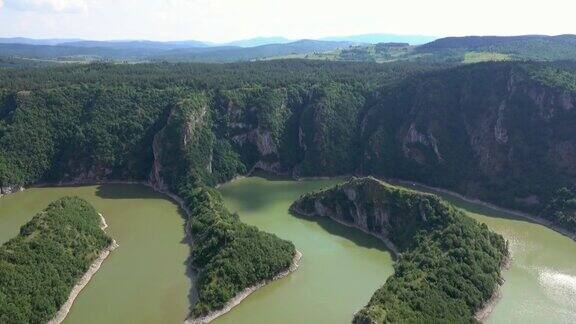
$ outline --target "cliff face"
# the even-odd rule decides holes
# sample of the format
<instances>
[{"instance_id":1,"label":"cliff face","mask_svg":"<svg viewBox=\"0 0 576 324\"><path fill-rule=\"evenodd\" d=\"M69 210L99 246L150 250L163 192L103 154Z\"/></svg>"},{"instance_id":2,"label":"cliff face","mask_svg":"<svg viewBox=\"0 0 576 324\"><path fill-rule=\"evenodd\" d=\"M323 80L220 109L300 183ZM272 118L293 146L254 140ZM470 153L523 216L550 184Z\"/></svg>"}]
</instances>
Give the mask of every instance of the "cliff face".
<instances>
[{"instance_id":1,"label":"cliff face","mask_svg":"<svg viewBox=\"0 0 576 324\"><path fill-rule=\"evenodd\" d=\"M288 84L278 88L254 85L230 89L213 89L203 92L191 89L167 90L85 87L0 93L0 186L7 188L41 182L73 181L78 182L113 179L150 179L157 184L161 172L165 181L192 173L206 183L215 184L258 169L293 176L327 176L355 174L412 180L447 189L509 207L538 212L551 200L551 193L562 187L572 187L576 181L576 108L576 73L568 68L546 64L500 62L470 65L423 73L376 89L374 85L330 80L313 84ZM202 103L192 103L200 96Z\"/></svg>"},{"instance_id":2,"label":"cliff face","mask_svg":"<svg viewBox=\"0 0 576 324\"><path fill-rule=\"evenodd\" d=\"M258 169L276 173L287 173L291 167L281 163L280 148L286 135L286 128L292 116L292 111L288 105L288 95L286 89L256 88L244 88L219 92L215 95L213 107L217 115L215 119L215 134L219 137L226 138L235 148L249 172Z\"/></svg>"},{"instance_id":3,"label":"cliff face","mask_svg":"<svg viewBox=\"0 0 576 324\"><path fill-rule=\"evenodd\" d=\"M576 124L576 92L565 86L545 81L534 75L540 73L537 66L507 63L486 63L427 73L371 93L363 89L337 83L328 83L301 89L244 89L216 95L215 108L218 118L216 136L228 139L249 171L259 169L297 176L322 176L357 174L414 180L519 209L537 211L557 188L573 184L576 180L576 136L570 125Z\"/></svg>"},{"instance_id":4,"label":"cliff face","mask_svg":"<svg viewBox=\"0 0 576 324\"><path fill-rule=\"evenodd\" d=\"M327 190L305 195L295 202L290 208L293 213L316 217L328 217L342 223L357 227L392 243L393 252L406 249L412 246L414 237L418 231L435 227L447 221L443 218L451 209L436 196L432 195L413 192L398 188L371 177L365 178L355 178Z\"/></svg>"},{"instance_id":5,"label":"cliff face","mask_svg":"<svg viewBox=\"0 0 576 324\"><path fill-rule=\"evenodd\" d=\"M395 272L373 296L368 304L354 316L354 323L413 323L417 322L434 323L473 323L475 314L484 307L502 282L500 271L507 259L508 249L504 239L468 217L454 207L433 195L414 192L394 187L373 178L355 178L325 190L305 195L294 202L290 209L294 213L314 217L328 217L350 226L358 227L384 240L398 257Z\"/></svg>"},{"instance_id":6,"label":"cliff face","mask_svg":"<svg viewBox=\"0 0 576 324\"><path fill-rule=\"evenodd\" d=\"M152 185L161 190L165 191L169 189L174 191L183 183L189 181L191 176L195 176L200 181L210 182L212 174L211 169L213 137L210 127L211 123L207 99L203 94L197 93L178 102L169 110L163 127L154 137L152 142L153 160L149 181Z\"/></svg>"},{"instance_id":7,"label":"cliff face","mask_svg":"<svg viewBox=\"0 0 576 324\"><path fill-rule=\"evenodd\" d=\"M362 124L361 140L363 144L360 173L415 180L437 186L450 188L462 193L514 207L526 209L548 198L546 194L558 187L575 181L576 134L569 125L576 122L576 93L565 88L544 83L535 79L525 67L507 64L481 64L432 73L418 79L408 80L393 89L385 89L369 103Z\"/></svg>"}]
</instances>

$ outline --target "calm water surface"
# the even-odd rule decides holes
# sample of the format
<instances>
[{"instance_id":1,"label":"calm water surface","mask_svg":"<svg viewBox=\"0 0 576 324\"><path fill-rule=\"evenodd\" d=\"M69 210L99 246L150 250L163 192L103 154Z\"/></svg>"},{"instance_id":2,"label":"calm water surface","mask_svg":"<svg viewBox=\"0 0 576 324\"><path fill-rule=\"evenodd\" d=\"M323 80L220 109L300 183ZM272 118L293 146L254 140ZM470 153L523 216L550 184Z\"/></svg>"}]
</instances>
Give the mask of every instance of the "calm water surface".
<instances>
[{"instance_id":1,"label":"calm water surface","mask_svg":"<svg viewBox=\"0 0 576 324\"><path fill-rule=\"evenodd\" d=\"M51 202L63 196L76 195L88 200L106 219L109 226L107 231L120 245L108 258L77 299L64 323L182 323L188 313L189 303L188 296L192 282L186 275L186 267L185 263L189 253L189 246L183 241L184 237L183 227L184 221L175 204L145 187L133 185L105 185L58 188L36 188L5 197L0 199L0 244L17 235L20 227Z\"/></svg>"},{"instance_id":2,"label":"calm water surface","mask_svg":"<svg viewBox=\"0 0 576 324\"><path fill-rule=\"evenodd\" d=\"M390 256L378 242L365 243L365 235L324 220L318 222L294 217L287 214L287 208L300 194L336 183L333 181L273 181L260 178L246 178L220 188L228 207L233 211L238 211L242 220L294 242L304 255L301 269L292 275L258 291L217 323L349 323L353 313L362 307L369 299L374 290L381 285L392 272ZM516 218L512 215L467 202L442 193L443 197L466 211L470 216L483 223L509 240L513 262L509 270L504 273L506 281L502 289L502 298L487 323L576 323L576 243L569 239L545 227ZM424 191L422 187L410 187Z\"/></svg>"},{"instance_id":3,"label":"calm water surface","mask_svg":"<svg viewBox=\"0 0 576 324\"><path fill-rule=\"evenodd\" d=\"M351 229L327 220L297 218L288 214L288 206L303 193L333 185L338 181L319 180L298 182L292 181L272 181L254 177L230 183L220 188L228 208L232 211L237 211L243 221L284 238L292 241L303 254L300 269L288 276L270 284L255 292L232 311L213 322L219 324L228 323L350 323L354 313L367 303L375 290L385 282L387 277L393 273L391 256L380 241L357 230Z\"/></svg>"},{"instance_id":4,"label":"calm water surface","mask_svg":"<svg viewBox=\"0 0 576 324\"><path fill-rule=\"evenodd\" d=\"M494 231L502 235L509 241L512 258L512 263L510 269L504 272L505 283L502 289L502 296L494 311L488 319L486 323L576 323L576 242L545 227L517 217L513 215L476 204L467 202L451 195L435 192L442 197L463 209L473 218L488 225ZM417 186L411 188L426 191L431 191Z\"/></svg>"},{"instance_id":5,"label":"calm water surface","mask_svg":"<svg viewBox=\"0 0 576 324\"><path fill-rule=\"evenodd\" d=\"M108 231L120 244L79 297L65 323L181 323L188 313L190 284L185 264L190 249L183 241L183 219L175 204L144 187L125 185L107 185L66 188L45 188L33 189L0 199L0 244L16 235L20 226L51 201L66 195L77 195L90 201L106 218L109 224ZM349 323L354 313L367 303L371 295L392 273L393 260L381 242L360 232L327 220L298 218L288 214L288 206L303 193L333 185L340 180L283 181L252 177L227 184L220 188L229 209L238 212L243 221L292 241L304 255L298 271L255 292L231 312L218 319L214 323ZM502 289L502 297L488 323L576 323L576 243L542 226L518 219L511 215L464 201L448 195L440 194L445 198L508 239L513 259L511 268L504 273L506 282Z\"/></svg>"}]
</instances>

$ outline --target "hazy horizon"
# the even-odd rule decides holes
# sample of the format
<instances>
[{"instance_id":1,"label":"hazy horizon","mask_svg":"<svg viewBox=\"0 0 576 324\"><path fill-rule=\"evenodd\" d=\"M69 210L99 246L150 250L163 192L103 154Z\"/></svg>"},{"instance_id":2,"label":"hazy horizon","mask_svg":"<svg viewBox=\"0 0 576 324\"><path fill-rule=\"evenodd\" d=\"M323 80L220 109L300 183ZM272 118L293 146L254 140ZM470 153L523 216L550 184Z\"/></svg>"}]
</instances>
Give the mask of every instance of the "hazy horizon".
<instances>
[{"instance_id":1,"label":"hazy horizon","mask_svg":"<svg viewBox=\"0 0 576 324\"><path fill-rule=\"evenodd\" d=\"M576 25L572 23L572 11L576 6L561 0L549 0L544 7L541 3L531 2L489 0L467 4L457 0L442 0L434 2L415 0L401 3L377 0L358 0L353 4L323 0L310 1L294 0L290 2L270 0L125 0L121 1L103 0L0 0L0 37L21 37L39 39L133 40L170 41L194 40L210 43L223 43L254 38L281 37L292 40L375 34L440 37L473 35L482 36L502 36L536 34L549 35L576 34Z\"/></svg>"},{"instance_id":2,"label":"hazy horizon","mask_svg":"<svg viewBox=\"0 0 576 324\"><path fill-rule=\"evenodd\" d=\"M414 35L402 34L380 33L367 33L365 34L343 35L332 35L324 37L314 38L289 38L281 35L275 36L256 36L247 38L235 39L223 42L218 42L210 40L187 38L189 39L160 40L141 38L127 38L105 39L98 39L78 37L31 37L19 35L11 35L0 36L0 39L25 39L41 41L45 40L66 41L81 41L116 42L181 42L194 41L203 43L209 45L222 45L246 41L259 40L267 40L272 41L277 40L280 42L292 42L304 40L315 40L338 41L337 39L343 38L366 37L372 36L375 37L382 37L387 36L401 38L427 38L436 39L440 38L433 35Z\"/></svg>"}]
</instances>

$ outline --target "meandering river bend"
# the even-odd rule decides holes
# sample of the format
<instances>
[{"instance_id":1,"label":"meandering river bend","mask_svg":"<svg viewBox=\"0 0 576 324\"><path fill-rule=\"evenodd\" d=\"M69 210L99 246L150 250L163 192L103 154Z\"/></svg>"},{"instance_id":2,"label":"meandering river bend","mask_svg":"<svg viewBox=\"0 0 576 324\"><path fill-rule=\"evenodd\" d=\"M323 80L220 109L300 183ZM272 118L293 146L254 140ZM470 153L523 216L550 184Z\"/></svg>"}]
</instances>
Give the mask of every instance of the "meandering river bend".
<instances>
[{"instance_id":1,"label":"meandering river bend","mask_svg":"<svg viewBox=\"0 0 576 324\"><path fill-rule=\"evenodd\" d=\"M184 239L183 217L174 203L145 187L134 185L103 185L59 188L34 188L0 199L0 244L17 235L19 227L50 202L66 195L76 195L88 200L105 216L109 225L108 231L120 244L78 298L65 323L181 323L188 313L191 282L185 271L189 248ZM226 184L220 188L229 209L238 212L243 221L292 241L304 255L298 271L255 292L229 313L218 319L214 323L349 323L354 313L366 303L376 288L383 284L392 271L393 260L381 242L363 233L326 220L298 218L288 214L288 207L300 194L332 185L340 180L285 181L252 177ZM489 318L488 323L576 323L576 243L549 229L492 209L463 201L449 195L439 194L510 240L513 259L512 267L504 273L506 282L502 289L502 298Z\"/></svg>"}]
</instances>

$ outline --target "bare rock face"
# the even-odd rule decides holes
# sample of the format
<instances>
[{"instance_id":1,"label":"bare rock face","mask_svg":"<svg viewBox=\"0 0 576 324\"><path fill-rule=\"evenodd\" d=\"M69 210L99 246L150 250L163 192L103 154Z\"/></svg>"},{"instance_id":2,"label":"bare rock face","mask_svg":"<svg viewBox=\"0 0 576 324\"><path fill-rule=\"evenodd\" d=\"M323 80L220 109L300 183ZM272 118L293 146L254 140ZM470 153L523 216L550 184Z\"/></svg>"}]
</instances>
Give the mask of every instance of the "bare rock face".
<instances>
[{"instance_id":1,"label":"bare rock face","mask_svg":"<svg viewBox=\"0 0 576 324\"><path fill-rule=\"evenodd\" d=\"M472 197L500 202L510 202L509 208L535 208L534 199L525 202L524 198L535 194L541 202L547 198L545 193L567 183L574 183L576 175L576 133L573 126L576 119L576 93L561 86L554 86L531 77L530 73L516 66L506 70L474 66L461 67L456 82L452 73L437 73L415 80L409 80L390 91L383 91L362 116L360 140L363 145L359 167L356 172L362 174L372 174L392 178L411 179L431 185L451 189ZM511 197L495 196L496 191L506 192ZM551 179L549 183L541 179ZM485 81L482 85L477 80Z\"/></svg>"},{"instance_id":2,"label":"bare rock face","mask_svg":"<svg viewBox=\"0 0 576 324\"><path fill-rule=\"evenodd\" d=\"M402 145L403 150L405 157L413 159L422 164L427 163L425 155L412 145L415 144L420 144L431 149L434 153L437 161L442 161L443 159L439 151L438 147L438 143L436 139L432 133L424 134L420 133L416 128L415 123L411 123L406 133L403 138Z\"/></svg>"},{"instance_id":3,"label":"bare rock face","mask_svg":"<svg viewBox=\"0 0 576 324\"><path fill-rule=\"evenodd\" d=\"M396 253L407 246L405 238L415 234L419 229L429 226L448 208L434 195L418 193L395 187L371 177L355 178L329 189L305 195L292 204L290 208L291 212L301 215L315 217L328 217L341 223L356 227L382 239Z\"/></svg>"},{"instance_id":4,"label":"bare rock face","mask_svg":"<svg viewBox=\"0 0 576 324\"><path fill-rule=\"evenodd\" d=\"M152 187L156 190L161 191L159 192L164 192L168 191L168 187L161 175L162 170L162 166L160 161L161 155L161 149L159 144L160 140L160 134L155 134L153 141L153 163L149 178L149 182Z\"/></svg>"},{"instance_id":5,"label":"bare rock face","mask_svg":"<svg viewBox=\"0 0 576 324\"><path fill-rule=\"evenodd\" d=\"M498 113L498 115L494 129L494 136L496 140L497 143L502 144L507 144L508 142L508 132L505 126L504 121L504 111L506 107L504 101L499 108Z\"/></svg>"},{"instance_id":6,"label":"bare rock face","mask_svg":"<svg viewBox=\"0 0 576 324\"><path fill-rule=\"evenodd\" d=\"M24 190L24 187L16 185L6 185L0 187L0 197L6 195L18 192Z\"/></svg>"},{"instance_id":7,"label":"bare rock face","mask_svg":"<svg viewBox=\"0 0 576 324\"><path fill-rule=\"evenodd\" d=\"M65 176L63 180L64 183L80 184L101 181L108 179L110 174L112 174L112 169L104 166L92 166L74 173L73 172L73 176Z\"/></svg>"},{"instance_id":8,"label":"bare rock face","mask_svg":"<svg viewBox=\"0 0 576 324\"><path fill-rule=\"evenodd\" d=\"M234 142L240 145L243 145L247 143L250 143L256 146L260 155L265 156L276 154L278 153L277 147L271 135L270 131L262 130L259 127L246 133L241 134L237 135L232 138Z\"/></svg>"}]
</instances>

